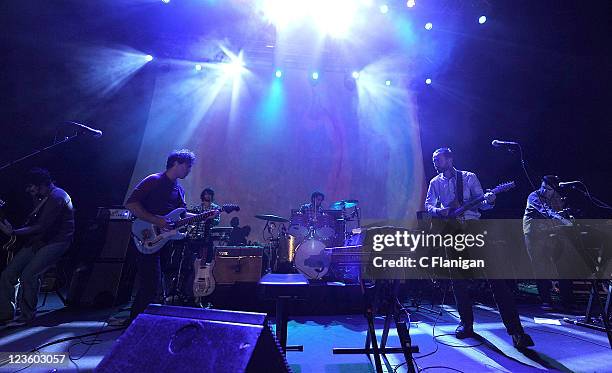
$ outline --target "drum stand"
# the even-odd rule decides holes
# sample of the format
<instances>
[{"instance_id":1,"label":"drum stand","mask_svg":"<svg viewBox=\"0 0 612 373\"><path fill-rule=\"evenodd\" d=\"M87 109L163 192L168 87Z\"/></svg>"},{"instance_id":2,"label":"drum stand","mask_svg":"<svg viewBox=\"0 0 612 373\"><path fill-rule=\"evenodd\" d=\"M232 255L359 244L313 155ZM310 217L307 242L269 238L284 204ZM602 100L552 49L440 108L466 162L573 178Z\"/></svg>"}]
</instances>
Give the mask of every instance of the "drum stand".
<instances>
[{"instance_id":1,"label":"drum stand","mask_svg":"<svg viewBox=\"0 0 612 373\"><path fill-rule=\"evenodd\" d=\"M409 332L409 328L410 322L409 315L402 306L398 299L399 280L378 280L373 284L368 287L363 279L360 279L361 287L364 300L365 310L365 316L368 325L368 329L364 348L333 348L333 354L359 354L374 355L374 361L377 373L383 373L381 354L385 360L385 364L389 369L389 364L385 355L396 353L403 353L409 373L416 373L412 354L420 352L418 346L413 346ZM377 340L374 321L374 310L375 304L381 304L385 306L386 310L383 332L381 339L380 348ZM386 347L392 317L394 320L401 347ZM408 327L406 322L401 316L404 311L408 319Z\"/></svg>"}]
</instances>

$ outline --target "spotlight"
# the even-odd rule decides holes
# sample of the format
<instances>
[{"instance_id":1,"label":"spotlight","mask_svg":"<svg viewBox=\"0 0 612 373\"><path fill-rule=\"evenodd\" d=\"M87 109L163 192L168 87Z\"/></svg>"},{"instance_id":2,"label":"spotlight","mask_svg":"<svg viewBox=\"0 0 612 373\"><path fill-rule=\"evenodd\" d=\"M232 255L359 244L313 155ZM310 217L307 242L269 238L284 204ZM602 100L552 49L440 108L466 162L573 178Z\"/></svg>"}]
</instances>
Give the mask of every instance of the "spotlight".
<instances>
[{"instance_id":1,"label":"spotlight","mask_svg":"<svg viewBox=\"0 0 612 373\"><path fill-rule=\"evenodd\" d=\"M386 86L390 86L391 85L391 81L390 80L386 80L385 83Z\"/></svg>"},{"instance_id":2,"label":"spotlight","mask_svg":"<svg viewBox=\"0 0 612 373\"><path fill-rule=\"evenodd\" d=\"M430 78L427 78L425 81L426 84L429 85L433 82L432 81Z\"/></svg>"},{"instance_id":3,"label":"spotlight","mask_svg":"<svg viewBox=\"0 0 612 373\"><path fill-rule=\"evenodd\" d=\"M483 15L481 16L480 16L478 20L479 24L483 24L487 21L487 17Z\"/></svg>"},{"instance_id":4,"label":"spotlight","mask_svg":"<svg viewBox=\"0 0 612 373\"><path fill-rule=\"evenodd\" d=\"M275 75L277 78L281 78L282 74L282 71L279 69L277 69L275 73Z\"/></svg>"},{"instance_id":5,"label":"spotlight","mask_svg":"<svg viewBox=\"0 0 612 373\"><path fill-rule=\"evenodd\" d=\"M202 65L198 64L195 65L195 70L197 71L201 71L202 69Z\"/></svg>"},{"instance_id":6,"label":"spotlight","mask_svg":"<svg viewBox=\"0 0 612 373\"><path fill-rule=\"evenodd\" d=\"M384 4L380 6L379 9L382 14L387 14L389 10L389 8L387 4Z\"/></svg>"},{"instance_id":7,"label":"spotlight","mask_svg":"<svg viewBox=\"0 0 612 373\"><path fill-rule=\"evenodd\" d=\"M358 79L360 75L361 74L357 71L353 71L352 73L352 77L355 79Z\"/></svg>"},{"instance_id":8,"label":"spotlight","mask_svg":"<svg viewBox=\"0 0 612 373\"><path fill-rule=\"evenodd\" d=\"M429 23L426 23L424 27L425 27L426 30L431 30L433 28L433 24L431 22L427 22Z\"/></svg>"},{"instance_id":9,"label":"spotlight","mask_svg":"<svg viewBox=\"0 0 612 373\"><path fill-rule=\"evenodd\" d=\"M407 3L407 7L409 8L413 8L416 4L415 0L408 0Z\"/></svg>"},{"instance_id":10,"label":"spotlight","mask_svg":"<svg viewBox=\"0 0 612 373\"><path fill-rule=\"evenodd\" d=\"M314 80L318 80L319 76L318 72L313 72L312 75L312 79Z\"/></svg>"},{"instance_id":11,"label":"spotlight","mask_svg":"<svg viewBox=\"0 0 612 373\"><path fill-rule=\"evenodd\" d=\"M170 1L171 0L162 0L163 3L168 4Z\"/></svg>"},{"instance_id":12,"label":"spotlight","mask_svg":"<svg viewBox=\"0 0 612 373\"><path fill-rule=\"evenodd\" d=\"M153 56L151 55L146 55L144 58L146 62L149 62L153 60Z\"/></svg>"}]
</instances>

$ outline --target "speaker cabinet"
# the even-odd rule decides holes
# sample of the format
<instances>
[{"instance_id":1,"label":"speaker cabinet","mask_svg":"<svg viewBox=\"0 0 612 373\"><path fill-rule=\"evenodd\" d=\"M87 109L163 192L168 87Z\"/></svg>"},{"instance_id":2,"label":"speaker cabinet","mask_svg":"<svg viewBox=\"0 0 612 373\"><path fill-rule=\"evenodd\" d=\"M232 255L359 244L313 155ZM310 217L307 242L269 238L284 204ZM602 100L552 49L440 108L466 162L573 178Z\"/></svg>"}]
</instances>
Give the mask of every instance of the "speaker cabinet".
<instances>
[{"instance_id":1,"label":"speaker cabinet","mask_svg":"<svg viewBox=\"0 0 612 373\"><path fill-rule=\"evenodd\" d=\"M230 285L239 282L258 282L262 275L262 262L263 248L256 246L235 247L229 246L220 246L215 249L215 264L213 269L213 273L216 284L223 285Z\"/></svg>"},{"instance_id":2,"label":"speaker cabinet","mask_svg":"<svg viewBox=\"0 0 612 373\"><path fill-rule=\"evenodd\" d=\"M104 373L143 372L289 372L290 370L276 340L268 326L265 314L155 305L150 305L144 313L138 316L114 344L111 350L102 360L95 371Z\"/></svg>"}]
</instances>

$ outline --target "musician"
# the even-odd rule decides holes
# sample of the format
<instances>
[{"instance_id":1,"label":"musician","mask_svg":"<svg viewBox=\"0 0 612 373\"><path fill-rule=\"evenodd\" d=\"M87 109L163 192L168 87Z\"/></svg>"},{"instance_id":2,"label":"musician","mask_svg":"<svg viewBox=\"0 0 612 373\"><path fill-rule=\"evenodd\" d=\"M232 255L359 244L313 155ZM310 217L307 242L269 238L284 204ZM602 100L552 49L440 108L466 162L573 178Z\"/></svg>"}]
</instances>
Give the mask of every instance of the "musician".
<instances>
[{"instance_id":1,"label":"musician","mask_svg":"<svg viewBox=\"0 0 612 373\"><path fill-rule=\"evenodd\" d=\"M323 193L318 191L314 191L311 195L310 202L302 205L299 209L301 213L307 214L318 213L318 214L323 213L322 201L323 202L325 198Z\"/></svg>"},{"instance_id":2,"label":"musician","mask_svg":"<svg viewBox=\"0 0 612 373\"><path fill-rule=\"evenodd\" d=\"M1 274L0 287L0 321L7 322L13 319L15 310L13 306L16 283L20 282L18 300L21 313L17 321L27 323L34 319L38 300L39 280L46 270L53 266L70 247L75 229L74 210L71 198L65 191L55 185L50 174L46 169L38 168L33 168L26 174L26 192L30 194L35 202L34 209L28 217L28 221L24 227L15 229L6 221L0 224L0 228L6 235L14 235L25 238L25 244Z\"/></svg>"},{"instance_id":3,"label":"musician","mask_svg":"<svg viewBox=\"0 0 612 373\"><path fill-rule=\"evenodd\" d=\"M430 182L425 202L425 208L432 216L446 217L453 208L453 205L460 205L465 201L484 196L484 200L477 209L467 211L460 219L462 221L461 230L468 232L476 229L476 221L480 216L478 209L483 210L491 209L494 205L495 197L493 193L484 193L476 174L470 172L457 170L453 164L453 155L450 148L439 148L433 154L433 163L438 174ZM530 336L523 331L511 291L504 280L489 280L490 284L504 324L516 348L523 348L535 345ZM473 301L469 293L469 280L451 280L460 319L460 323L455 332L456 338L462 339L474 336L473 325Z\"/></svg>"},{"instance_id":4,"label":"musician","mask_svg":"<svg viewBox=\"0 0 612 373\"><path fill-rule=\"evenodd\" d=\"M206 263L210 262L212 259L212 255L213 243L210 237L210 229L220 223L221 218L220 214L211 219L210 219L196 223L194 228L190 231L190 237L199 241L204 245L206 250L204 252L206 256ZM195 214L199 214L212 209L220 209L220 206L213 202L215 193L212 188L206 188L200 193L201 204L192 207L189 211Z\"/></svg>"},{"instance_id":5,"label":"musician","mask_svg":"<svg viewBox=\"0 0 612 373\"><path fill-rule=\"evenodd\" d=\"M523 229L526 247L534 268L540 275L547 275L553 278L558 274L554 258L555 253L571 244L562 235L551 240L552 226L567 224L565 218L560 215L559 211L563 210L565 203L559 192L559 177L552 175L543 176L540 188L529 195L523 219ZM541 310L548 311L553 310L551 296L552 280L538 279L536 282L541 302ZM561 304L565 310L572 310L573 305L572 280L559 280Z\"/></svg>"},{"instance_id":6,"label":"musician","mask_svg":"<svg viewBox=\"0 0 612 373\"><path fill-rule=\"evenodd\" d=\"M165 171L147 176L135 188L124 205L137 217L153 224L163 229L172 229L171 223L162 217L177 208L186 208L184 188L178 183L178 179L184 179L190 172L195 159L194 152L184 149L171 152L167 159ZM160 252L166 249L165 247L153 254L143 254L137 251L137 282L138 286L136 296L131 311L130 318L126 323L132 320L146 308L154 299L161 281Z\"/></svg>"}]
</instances>

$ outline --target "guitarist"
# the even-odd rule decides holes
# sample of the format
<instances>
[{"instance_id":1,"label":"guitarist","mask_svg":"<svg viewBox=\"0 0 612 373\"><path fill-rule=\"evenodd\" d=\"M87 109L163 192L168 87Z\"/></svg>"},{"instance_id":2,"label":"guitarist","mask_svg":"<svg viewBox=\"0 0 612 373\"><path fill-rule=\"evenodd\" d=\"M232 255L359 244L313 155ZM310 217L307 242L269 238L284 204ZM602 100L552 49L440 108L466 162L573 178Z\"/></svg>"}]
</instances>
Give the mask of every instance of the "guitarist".
<instances>
[{"instance_id":1,"label":"guitarist","mask_svg":"<svg viewBox=\"0 0 612 373\"><path fill-rule=\"evenodd\" d=\"M534 269L546 278L554 278L558 269L553 255L569 248L571 244L566 237L557 235L556 239L550 239L551 228L571 223L557 212L563 210L565 202L559 193L559 176L549 175L543 177L540 188L529 195L523 218L523 229L526 247ZM544 312L553 310L551 294L552 280L538 279L536 283L541 302L541 308ZM572 280L559 280L560 295L562 308L566 311L573 311L573 303Z\"/></svg>"},{"instance_id":2,"label":"guitarist","mask_svg":"<svg viewBox=\"0 0 612 373\"><path fill-rule=\"evenodd\" d=\"M166 164L166 171L150 175L145 178L137 185L128 198L125 205L135 216L166 230L172 229L171 223L162 217L177 208L186 208L184 188L178 183L178 179L184 179L190 172L195 159L195 154L188 150L184 149L169 153ZM136 296L131 309L130 318L124 322L129 323L149 305L154 299L161 281L160 250L153 254L143 254L137 251L136 257L137 269L137 287Z\"/></svg>"},{"instance_id":3,"label":"guitarist","mask_svg":"<svg viewBox=\"0 0 612 373\"><path fill-rule=\"evenodd\" d=\"M17 321L27 323L34 319L38 300L39 278L50 267L55 264L70 247L75 230L74 211L71 198L64 190L54 185L51 175L47 170L40 168L33 168L26 174L26 192L30 194L35 202L34 209L30 215L25 226L15 230L7 221L0 224L0 228L5 234L25 237L25 244L8 265L2 273L0 283L0 322L8 322L14 318L14 304L15 284L20 283L18 300L21 313Z\"/></svg>"},{"instance_id":4,"label":"guitarist","mask_svg":"<svg viewBox=\"0 0 612 373\"><path fill-rule=\"evenodd\" d=\"M458 218L462 223L460 228L464 233L468 233L476 228L476 221L480 216L478 209L485 210L493 208L496 195L490 192L485 194L476 175L470 172L457 170L453 165L453 155L450 148L439 148L433 154L433 164L438 174L430 182L425 201L425 208L432 216L443 218L449 216L450 212L467 201L484 196L483 202L475 210L468 210ZM512 338L514 346L519 349L535 345L530 336L523 330L512 294L504 280L490 280L489 283L491 287L503 321L508 333ZM460 323L455 332L456 338L462 339L474 336L473 325L473 301L469 292L469 280L451 280L460 319Z\"/></svg>"}]
</instances>

